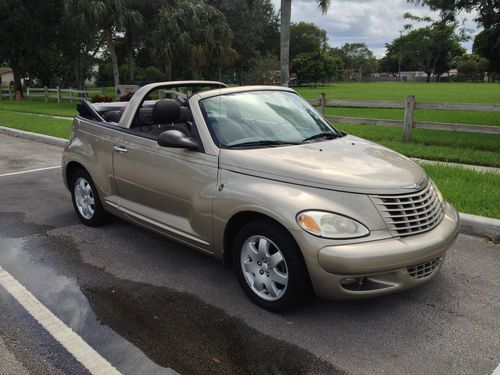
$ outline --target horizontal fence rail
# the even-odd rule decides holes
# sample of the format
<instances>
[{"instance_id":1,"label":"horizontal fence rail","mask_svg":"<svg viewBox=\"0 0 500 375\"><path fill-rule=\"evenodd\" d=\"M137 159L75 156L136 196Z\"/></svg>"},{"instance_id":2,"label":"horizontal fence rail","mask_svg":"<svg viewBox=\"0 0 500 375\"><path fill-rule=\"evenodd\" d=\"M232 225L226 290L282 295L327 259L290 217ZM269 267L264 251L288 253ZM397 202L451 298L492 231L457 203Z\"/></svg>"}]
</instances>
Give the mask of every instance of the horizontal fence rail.
<instances>
[{"instance_id":1,"label":"horizontal fence rail","mask_svg":"<svg viewBox=\"0 0 500 375\"><path fill-rule=\"evenodd\" d=\"M55 99L59 103L63 100L70 100L71 103L74 100L80 100L83 98L88 98L97 95L105 95L105 88L100 88L84 90L72 89L70 86L67 90L59 87L53 88L46 87L41 88L35 88L27 87L25 96L29 101L33 98L43 97L45 102L49 102L50 99ZM0 88L0 101L3 97L7 97L12 101L15 97L15 91L10 87Z\"/></svg>"},{"instance_id":2,"label":"horizontal fence rail","mask_svg":"<svg viewBox=\"0 0 500 375\"><path fill-rule=\"evenodd\" d=\"M500 112L500 105L492 104L458 103L433 103L417 102L414 96L407 96L404 102L362 100L358 101L352 100L327 100L325 94L321 93L317 99L308 100L309 103L317 107L326 119L334 122L361 125L394 127L403 129L403 141L408 144L411 139L411 130L414 128L464 132L490 134L500 134L500 126L479 125L435 122L421 121L414 121L414 114L416 109L461 111ZM404 115L402 120L379 119L369 118L347 117L331 115L325 115L325 108L379 108L404 109Z\"/></svg>"}]
</instances>

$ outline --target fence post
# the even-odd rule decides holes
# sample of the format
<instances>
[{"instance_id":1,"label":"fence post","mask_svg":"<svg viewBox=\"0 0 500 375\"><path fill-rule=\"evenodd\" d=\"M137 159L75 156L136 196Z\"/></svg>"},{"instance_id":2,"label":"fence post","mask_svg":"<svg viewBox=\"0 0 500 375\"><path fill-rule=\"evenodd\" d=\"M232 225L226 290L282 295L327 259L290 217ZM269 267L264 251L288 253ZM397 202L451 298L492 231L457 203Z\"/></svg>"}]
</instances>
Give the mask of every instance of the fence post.
<instances>
[{"instance_id":1,"label":"fence post","mask_svg":"<svg viewBox=\"0 0 500 375\"><path fill-rule=\"evenodd\" d=\"M13 100L13 97L12 88L9 84L8 90L9 100Z\"/></svg>"},{"instance_id":2,"label":"fence post","mask_svg":"<svg viewBox=\"0 0 500 375\"><path fill-rule=\"evenodd\" d=\"M32 101L31 100L31 97L30 86L27 86L26 91L28 100Z\"/></svg>"},{"instance_id":3,"label":"fence post","mask_svg":"<svg viewBox=\"0 0 500 375\"><path fill-rule=\"evenodd\" d=\"M73 99L72 90L71 86L69 86L69 89L68 93L69 91L70 103L74 102L71 100Z\"/></svg>"},{"instance_id":4,"label":"fence post","mask_svg":"<svg viewBox=\"0 0 500 375\"><path fill-rule=\"evenodd\" d=\"M326 97L325 93L320 93L319 96L319 100L320 112L324 117L325 115Z\"/></svg>"},{"instance_id":5,"label":"fence post","mask_svg":"<svg viewBox=\"0 0 500 375\"><path fill-rule=\"evenodd\" d=\"M49 99L48 96L48 87L46 86L44 86L44 97L45 103L47 103Z\"/></svg>"},{"instance_id":6,"label":"fence post","mask_svg":"<svg viewBox=\"0 0 500 375\"><path fill-rule=\"evenodd\" d=\"M411 139L411 131L413 126L414 118L415 100L415 96L411 95L406 97L405 106L404 116L403 131L403 143L409 143Z\"/></svg>"},{"instance_id":7,"label":"fence post","mask_svg":"<svg viewBox=\"0 0 500 375\"><path fill-rule=\"evenodd\" d=\"M61 93L60 86L58 86L56 87L57 93L57 100L59 104L61 101Z\"/></svg>"}]
</instances>

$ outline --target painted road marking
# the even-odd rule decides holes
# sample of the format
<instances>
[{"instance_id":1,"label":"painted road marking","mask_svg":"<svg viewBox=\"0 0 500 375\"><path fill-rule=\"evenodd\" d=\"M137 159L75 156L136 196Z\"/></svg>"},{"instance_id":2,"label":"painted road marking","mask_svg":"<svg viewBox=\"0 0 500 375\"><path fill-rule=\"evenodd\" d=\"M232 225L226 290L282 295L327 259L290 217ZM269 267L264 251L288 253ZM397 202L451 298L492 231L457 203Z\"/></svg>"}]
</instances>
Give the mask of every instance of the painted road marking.
<instances>
[{"instance_id":1,"label":"painted road marking","mask_svg":"<svg viewBox=\"0 0 500 375\"><path fill-rule=\"evenodd\" d=\"M47 167L35 169L24 171L14 172L2 174L0 174L0 177L2 177L16 175L35 172L41 171L54 169L61 168L61 166L53 166L51 167Z\"/></svg>"},{"instance_id":2,"label":"painted road marking","mask_svg":"<svg viewBox=\"0 0 500 375\"><path fill-rule=\"evenodd\" d=\"M47 331L93 375L104 375L111 374L119 375L122 374L88 344L77 334L39 301L20 283L11 275L0 266L0 285L10 293Z\"/></svg>"},{"instance_id":3,"label":"painted road marking","mask_svg":"<svg viewBox=\"0 0 500 375\"><path fill-rule=\"evenodd\" d=\"M499 364L495 370L493 371L492 375L500 375L500 362Z\"/></svg>"}]
</instances>

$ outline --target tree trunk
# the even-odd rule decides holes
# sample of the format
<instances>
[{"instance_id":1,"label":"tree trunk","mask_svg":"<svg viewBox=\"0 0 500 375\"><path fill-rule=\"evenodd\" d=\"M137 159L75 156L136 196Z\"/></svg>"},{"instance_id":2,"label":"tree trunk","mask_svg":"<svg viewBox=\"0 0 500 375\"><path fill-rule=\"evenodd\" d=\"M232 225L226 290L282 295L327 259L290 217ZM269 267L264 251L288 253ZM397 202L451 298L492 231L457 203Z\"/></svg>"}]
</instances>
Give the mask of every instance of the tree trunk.
<instances>
[{"instance_id":1,"label":"tree trunk","mask_svg":"<svg viewBox=\"0 0 500 375\"><path fill-rule=\"evenodd\" d=\"M129 84L133 84L135 80L135 74L134 76L135 68L134 54L133 43L133 37L131 32L129 30L127 37L127 56L128 70L128 74Z\"/></svg>"},{"instance_id":2,"label":"tree trunk","mask_svg":"<svg viewBox=\"0 0 500 375\"><path fill-rule=\"evenodd\" d=\"M168 81L172 81L172 63L169 61L167 61L166 66L166 72Z\"/></svg>"},{"instance_id":3,"label":"tree trunk","mask_svg":"<svg viewBox=\"0 0 500 375\"><path fill-rule=\"evenodd\" d=\"M115 49L111 27L106 28L106 36L108 44L108 48L111 56L112 65L113 69L114 84L115 88L115 96L117 100L119 98L118 89L118 85L120 84L119 75L119 70L117 57Z\"/></svg>"},{"instance_id":4,"label":"tree trunk","mask_svg":"<svg viewBox=\"0 0 500 375\"><path fill-rule=\"evenodd\" d=\"M20 92L21 94L21 98L23 95L22 84L21 79L21 75L19 69L20 69L18 64L16 63L18 62L12 62L11 60L10 64L13 72L14 82L14 88L15 92ZM16 99L17 101L17 97L16 95Z\"/></svg>"},{"instance_id":5,"label":"tree trunk","mask_svg":"<svg viewBox=\"0 0 500 375\"><path fill-rule=\"evenodd\" d=\"M426 82L429 83L430 83L431 77L432 72L427 72L427 77Z\"/></svg>"},{"instance_id":6,"label":"tree trunk","mask_svg":"<svg viewBox=\"0 0 500 375\"><path fill-rule=\"evenodd\" d=\"M290 36L291 8L291 0L281 0L281 14L280 37L280 61L281 69L280 76L281 86L288 86L289 82L289 58Z\"/></svg>"}]
</instances>

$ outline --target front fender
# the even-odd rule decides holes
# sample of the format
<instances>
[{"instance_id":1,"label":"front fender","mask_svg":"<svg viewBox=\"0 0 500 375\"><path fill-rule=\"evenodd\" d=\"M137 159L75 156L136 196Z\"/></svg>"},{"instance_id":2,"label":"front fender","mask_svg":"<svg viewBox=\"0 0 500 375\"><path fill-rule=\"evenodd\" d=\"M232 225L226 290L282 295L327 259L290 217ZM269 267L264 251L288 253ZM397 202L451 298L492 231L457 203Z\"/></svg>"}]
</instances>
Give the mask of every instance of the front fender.
<instances>
[{"instance_id":1,"label":"front fender","mask_svg":"<svg viewBox=\"0 0 500 375\"><path fill-rule=\"evenodd\" d=\"M315 237L303 231L296 222L296 215L300 212L306 210L321 210L335 212L352 218L364 224L370 230L371 235L367 237L348 241L350 243L377 239L390 236L384 221L367 195L326 190L261 178L225 170L220 170L220 182L223 187L215 196L213 208L214 238L214 248L223 251L224 247L224 233L226 225L234 215L246 211L255 212L269 217L278 222L290 232L300 246L306 242L308 247L312 245L317 248L337 244L344 244L347 240L334 240Z\"/></svg>"}]
</instances>

